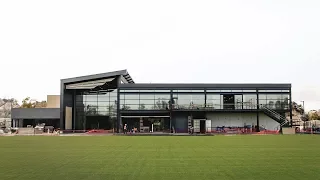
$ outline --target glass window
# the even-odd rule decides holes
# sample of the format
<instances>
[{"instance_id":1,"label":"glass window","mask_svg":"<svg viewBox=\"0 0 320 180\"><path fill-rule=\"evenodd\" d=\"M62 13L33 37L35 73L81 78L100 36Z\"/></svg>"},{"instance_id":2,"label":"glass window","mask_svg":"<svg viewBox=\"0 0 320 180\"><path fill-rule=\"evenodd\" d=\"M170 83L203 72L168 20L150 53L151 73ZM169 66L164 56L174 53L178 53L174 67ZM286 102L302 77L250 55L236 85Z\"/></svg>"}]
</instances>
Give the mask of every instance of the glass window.
<instances>
[{"instance_id":1,"label":"glass window","mask_svg":"<svg viewBox=\"0 0 320 180\"><path fill-rule=\"evenodd\" d=\"M262 99L267 99L267 94L259 94L258 97L259 95L259 100Z\"/></svg>"},{"instance_id":2,"label":"glass window","mask_svg":"<svg viewBox=\"0 0 320 180\"><path fill-rule=\"evenodd\" d=\"M109 106L110 102L100 101L98 102L98 106Z\"/></svg>"},{"instance_id":3,"label":"glass window","mask_svg":"<svg viewBox=\"0 0 320 180\"><path fill-rule=\"evenodd\" d=\"M109 106L99 106L98 109L98 111L109 111Z\"/></svg>"},{"instance_id":4,"label":"glass window","mask_svg":"<svg viewBox=\"0 0 320 180\"><path fill-rule=\"evenodd\" d=\"M220 92L220 90L206 90L206 92Z\"/></svg>"},{"instance_id":5,"label":"glass window","mask_svg":"<svg viewBox=\"0 0 320 180\"><path fill-rule=\"evenodd\" d=\"M154 99L140 99L140 104L152 104L153 105L155 103Z\"/></svg>"},{"instance_id":6,"label":"glass window","mask_svg":"<svg viewBox=\"0 0 320 180\"><path fill-rule=\"evenodd\" d=\"M139 104L139 99L125 99L125 104Z\"/></svg>"},{"instance_id":7,"label":"glass window","mask_svg":"<svg viewBox=\"0 0 320 180\"><path fill-rule=\"evenodd\" d=\"M98 96L98 101L109 101L109 94L101 94L99 95Z\"/></svg>"},{"instance_id":8,"label":"glass window","mask_svg":"<svg viewBox=\"0 0 320 180\"><path fill-rule=\"evenodd\" d=\"M125 100L130 99L139 99L139 94L125 94Z\"/></svg>"},{"instance_id":9,"label":"glass window","mask_svg":"<svg viewBox=\"0 0 320 180\"><path fill-rule=\"evenodd\" d=\"M83 95L76 95L76 101L78 101L82 102L84 100Z\"/></svg>"},{"instance_id":10,"label":"glass window","mask_svg":"<svg viewBox=\"0 0 320 180\"><path fill-rule=\"evenodd\" d=\"M154 109L160 110L164 110L168 108L168 101L164 100L156 100L153 108Z\"/></svg>"},{"instance_id":11,"label":"glass window","mask_svg":"<svg viewBox=\"0 0 320 180\"><path fill-rule=\"evenodd\" d=\"M154 99L154 94L140 94L140 99Z\"/></svg>"},{"instance_id":12,"label":"glass window","mask_svg":"<svg viewBox=\"0 0 320 180\"><path fill-rule=\"evenodd\" d=\"M178 94L178 99L180 100L184 99L191 100L192 99L192 95L188 94Z\"/></svg>"},{"instance_id":13,"label":"glass window","mask_svg":"<svg viewBox=\"0 0 320 180\"><path fill-rule=\"evenodd\" d=\"M257 107L257 98L256 94L244 94L243 97L243 109L256 109Z\"/></svg>"},{"instance_id":14,"label":"glass window","mask_svg":"<svg viewBox=\"0 0 320 180\"><path fill-rule=\"evenodd\" d=\"M139 105L137 104L126 104L121 106L121 110L138 110L139 109Z\"/></svg>"},{"instance_id":15,"label":"glass window","mask_svg":"<svg viewBox=\"0 0 320 180\"><path fill-rule=\"evenodd\" d=\"M96 95L84 95L84 101L96 102L98 99L97 100L98 96Z\"/></svg>"},{"instance_id":16,"label":"glass window","mask_svg":"<svg viewBox=\"0 0 320 180\"><path fill-rule=\"evenodd\" d=\"M256 92L256 90L243 90L243 92Z\"/></svg>"},{"instance_id":17,"label":"glass window","mask_svg":"<svg viewBox=\"0 0 320 180\"><path fill-rule=\"evenodd\" d=\"M155 94L155 99L163 99L170 100L170 94Z\"/></svg>"},{"instance_id":18,"label":"glass window","mask_svg":"<svg viewBox=\"0 0 320 180\"><path fill-rule=\"evenodd\" d=\"M98 105L97 101L95 102L88 101L84 102L85 104L85 106L97 106Z\"/></svg>"},{"instance_id":19,"label":"glass window","mask_svg":"<svg viewBox=\"0 0 320 180\"><path fill-rule=\"evenodd\" d=\"M277 99L281 100L282 99L282 95L280 94L267 94L267 99L268 99L279 100Z\"/></svg>"},{"instance_id":20,"label":"glass window","mask_svg":"<svg viewBox=\"0 0 320 180\"><path fill-rule=\"evenodd\" d=\"M220 99L221 95L219 94L207 94L207 99Z\"/></svg>"}]
</instances>

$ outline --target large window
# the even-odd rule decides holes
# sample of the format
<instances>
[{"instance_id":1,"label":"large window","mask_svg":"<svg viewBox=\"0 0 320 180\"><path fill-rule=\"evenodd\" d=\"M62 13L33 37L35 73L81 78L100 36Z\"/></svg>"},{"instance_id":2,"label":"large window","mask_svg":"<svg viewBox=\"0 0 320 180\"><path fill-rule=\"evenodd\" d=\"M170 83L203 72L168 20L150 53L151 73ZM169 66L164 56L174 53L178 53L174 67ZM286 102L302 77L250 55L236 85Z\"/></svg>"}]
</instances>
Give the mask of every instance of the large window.
<instances>
[{"instance_id":1,"label":"large window","mask_svg":"<svg viewBox=\"0 0 320 180\"><path fill-rule=\"evenodd\" d=\"M173 104L175 109L200 109L205 107L205 95L203 91L202 93L200 92L204 90L196 90L180 91L179 89L179 92L175 92L173 95L174 100L174 104ZM186 93L189 92L191 93ZM192 93L193 92L195 93Z\"/></svg>"},{"instance_id":2,"label":"large window","mask_svg":"<svg viewBox=\"0 0 320 180\"><path fill-rule=\"evenodd\" d=\"M116 89L111 92L91 92L90 94L87 92L78 92L78 95L76 95L76 112L75 125L74 125L76 130L83 130L88 128L88 121L87 117L92 116L104 116L105 121L109 121L107 122L112 126L113 126L116 120L117 112L117 91Z\"/></svg>"},{"instance_id":3,"label":"large window","mask_svg":"<svg viewBox=\"0 0 320 180\"><path fill-rule=\"evenodd\" d=\"M141 91L136 93L132 92L128 93L121 93L120 98L120 104L121 110L169 110L170 93L158 93L153 91L149 92L141 92Z\"/></svg>"},{"instance_id":4,"label":"large window","mask_svg":"<svg viewBox=\"0 0 320 180\"><path fill-rule=\"evenodd\" d=\"M259 94L259 103L264 106L266 106L271 109L288 109L289 107L289 94L287 93L283 94Z\"/></svg>"},{"instance_id":5,"label":"large window","mask_svg":"<svg viewBox=\"0 0 320 180\"><path fill-rule=\"evenodd\" d=\"M255 94L243 94L243 109L256 109L257 107L257 95Z\"/></svg>"},{"instance_id":6,"label":"large window","mask_svg":"<svg viewBox=\"0 0 320 180\"><path fill-rule=\"evenodd\" d=\"M207 94L207 100L206 107L209 108L217 109L221 109L221 108L223 104L223 102L221 102L221 95L219 94Z\"/></svg>"}]
</instances>

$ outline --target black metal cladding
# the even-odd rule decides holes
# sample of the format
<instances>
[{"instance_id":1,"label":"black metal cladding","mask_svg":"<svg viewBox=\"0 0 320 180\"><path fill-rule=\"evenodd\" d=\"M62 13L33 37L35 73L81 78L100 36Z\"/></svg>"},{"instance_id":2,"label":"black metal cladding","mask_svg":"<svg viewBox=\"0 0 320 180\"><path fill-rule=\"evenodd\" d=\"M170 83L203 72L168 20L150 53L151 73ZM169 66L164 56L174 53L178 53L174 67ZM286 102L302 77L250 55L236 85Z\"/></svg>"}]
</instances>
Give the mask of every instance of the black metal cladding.
<instances>
[{"instance_id":1,"label":"black metal cladding","mask_svg":"<svg viewBox=\"0 0 320 180\"><path fill-rule=\"evenodd\" d=\"M136 89L140 90L147 89L173 89L178 90L191 89L195 90L200 89L222 89L220 90L225 89L230 90L234 89L251 90L273 90L271 89L278 90L287 90L291 89L291 84L150 84L141 83L137 84L120 84L119 87L121 89Z\"/></svg>"}]
</instances>

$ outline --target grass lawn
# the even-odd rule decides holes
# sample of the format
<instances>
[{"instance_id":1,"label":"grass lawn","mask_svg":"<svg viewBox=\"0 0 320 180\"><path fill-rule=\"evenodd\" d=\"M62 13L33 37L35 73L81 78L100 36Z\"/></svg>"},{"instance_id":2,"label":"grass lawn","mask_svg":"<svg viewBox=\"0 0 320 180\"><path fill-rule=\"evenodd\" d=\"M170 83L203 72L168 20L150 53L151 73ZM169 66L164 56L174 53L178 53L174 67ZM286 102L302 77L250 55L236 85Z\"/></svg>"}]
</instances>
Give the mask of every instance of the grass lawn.
<instances>
[{"instance_id":1,"label":"grass lawn","mask_svg":"<svg viewBox=\"0 0 320 180\"><path fill-rule=\"evenodd\" d=\"M219 179L230 180L244 180L257 179L266 180L270 179L274 180L279 179L283 180L304 179L309 180L320 179L320 135L299 135L249 136L240 136L174 137L152 136L105 136L77 137L53 137L31 136L0 137L0 180L27 180L54 179L58 180L71 179L77 180L102 179L106 180L119 179L137 179L141 180L166 179L184 180L188 179L197 180Z\"/></svg>"}]
</instances>

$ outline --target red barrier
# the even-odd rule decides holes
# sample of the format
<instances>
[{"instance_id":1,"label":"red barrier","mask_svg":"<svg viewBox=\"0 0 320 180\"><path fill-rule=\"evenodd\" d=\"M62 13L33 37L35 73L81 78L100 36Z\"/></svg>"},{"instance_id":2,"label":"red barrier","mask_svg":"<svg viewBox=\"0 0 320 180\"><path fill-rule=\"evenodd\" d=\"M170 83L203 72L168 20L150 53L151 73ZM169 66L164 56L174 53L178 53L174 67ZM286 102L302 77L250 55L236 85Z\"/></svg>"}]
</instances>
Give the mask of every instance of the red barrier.
<instances>
[{"instance_id":1,"label":"red barrier","mask_svg":"<svg viewBox=\"0 0 320 180\"><path fill-rule=\"evenodd\" d=\"M93 129L95 130L90 130L87 132L85 133L90 134L104 134L113 133L113 130L109 130L99 129Z\"/></svg>"}]
</instances>

